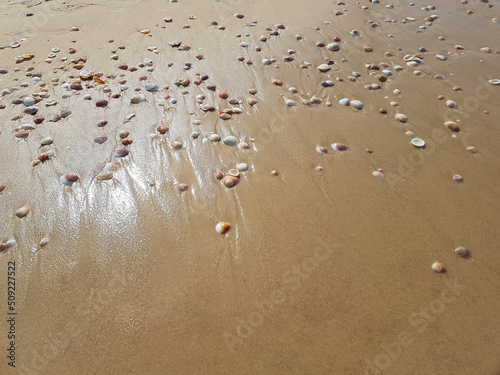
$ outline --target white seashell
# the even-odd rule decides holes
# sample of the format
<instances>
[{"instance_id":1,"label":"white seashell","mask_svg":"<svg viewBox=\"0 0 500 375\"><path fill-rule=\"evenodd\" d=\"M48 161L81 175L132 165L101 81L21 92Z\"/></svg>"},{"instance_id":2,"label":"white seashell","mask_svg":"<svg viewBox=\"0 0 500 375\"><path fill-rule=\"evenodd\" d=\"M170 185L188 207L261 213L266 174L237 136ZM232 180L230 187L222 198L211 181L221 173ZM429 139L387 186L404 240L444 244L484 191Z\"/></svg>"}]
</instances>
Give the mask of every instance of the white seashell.
<instances>
[{"instance_id":1,"label":"white seashell","mask_svg":"<svg viewBox=\"0 0 500 375\"><path fill-rule=\"evenodd\" d=\"M455 101L451 100L447 100L446 102L446 106L449 108L457 108L457 103Z\"/></svg>"},{"instance_id":2,"label":"white seashell","mask_svg":"<svg viewBox=\"0 0 500 375\"><path fill-rule=\"evenodd\" d=\"M35 129L35 126L31 124L22 124L21 127L23 130L31 130Z\"/></svg>"},{"instance_id":3,"label":"white seashell","mask_svg":"<svg viewBox=\"0 0 500 375\"><path fill-rule=\"evenodd\" d=\"M248 167L246 163L239 163L237 164L236 165L236 169L238 169L240 171L245 171L249 168Z\"/></svg>"},{"instance_id":4,"label":"white seashell","mask_svg":"<svg viewBox=\"0 0 500 375\"><path fill-rule=\"evenodd\" d=\"M492 79L488 81L490 84L495 85L500 85L500 79Z\"/></svg>"},{"instance_id":5,"label":"white seashell","mask_svg":"<svg viewBox=\"0 0 500 375\"><path fill-rule=\"evenodd\" d=\"M223 143L229 146L236 146L238 142L238 138L234 136L227 136L223 139Z\"/></svg>"},{"instance_id":6,"label":"white seashell","mask_svg":"<svg viewBox=\"0 0 500 375\"><path fill-rule=\"evenodd\" d=\"M317 146L316 149L317 152L321 154L326 154L328 153L328 149L324 147L320 146Z\"/></svg>"},{"instance_id":7,"label":"white seashell","mask_svg":"<svg viewBox=\"0 0 500 375\"><path fill-rule=\"evenodd\" d=\"M357 100L352 100L350 103L352 106L359 110L361 110L363 107L363 103L361 101Z\"/></svg>"},{"instance_id":8,"label":"white seashell","mask_svg":"<svg viewBox=\"0 0 500 375\"><path fill-rule=\"evenodd\" d=\"M213 133L208 136L208 139L211 141L216 142L220 141L221 137L217 134Z\"/></svg>"},{"instance_id":9,"label":"white seashell","mask_svg":"<svg viewBox=\"0 0 500 375\"><path fill-rule=\"evenodd\" d=\"M220 234L224 234L228 232L230 230L231 226L229 223L225 222L221 222L216 225L216 231Z\"/></svg>"},{"instance_id":10,"label":"white seashell","mask_svg":"<svg viewBox=\"0 0 500 375\"><path fill-rule=\"evenodd\" d=\"M425 141L419 138L413 138L411 141L412 145L414 145L416 147L421 148L425 146Z\"/></svg>"},{"instance_id":11,"label":"white seashell","mask_svg":"<svg viewBox=\"0 0 500 375\"><path fill-rule=\"evenodd\" d=\"M39 247L42 248L49 244L50 240L49 238L46 237L42 238L42 239L39 244Z\"/></svg>"},{"instance_id":12,"label":"white seashell","mask_svg":"<svg viewBox=\"0 0 500 375\"><path fill-rule=\"evenodd\" d=\"M375 171L371 174L375 177L378 178L384 178L385 175L383 175L385 174L379 171Z\"/></svg>"},{"instance_id":13,"label":"white seashell","mask_svg":"<svg viewBox=\"0 0 500 375\"><path fill-rule=\"evenodd\" d=\"M343 98L339 100L339 104L343 105L344 106L349 106L350 102L351 101L347 98Z\"/></svg>"},{"instance_id":14,"label":"white seashell","mask_svg":"<svg viewBox=\"0 0 500 375\"><path fill-rule=\"evenodd\" d=\"M285 101L286 105L290 107L295 106L295 101L294 101L290 99L285 99Z\"/></svg>"},{"instance_id":15,"label":"white seashell","mask_svg":"<svg viewBox=\"0 0 500 375\"><path fill-rule=\"evenodd\" d=\"M322 72L327 72L331 70L331 69L330 65L326 64L322 64L318 66L317 69Z\"/></svg>"},{"instance_id":16,"label":"white seashell","mask_svg":"<svg viewBox=\"0 0 500 375\"><path fill-rule=\"evenodd\" d=\"M401 122L404 123L406 123L408 121L408 117L404 114L400 113L398 113L395 115L395 119L396 119Z\"/></svg>"},{"instance_id":17,"label":"white seashell","mask_svg":"<svg viewBox=\"0 0 500 375\"><path fill-rule=\"evenodd\" d=\"M288 90L292 93L296 93L298 92L297 88L293 87L290 87Z\"/></svg>"},{"instance_id":18,"label":"white seashell","mask_svg":"<svg viewBox=\"0 0 500 375\"><path fill-rule=\"evenodd\" d=\"M6 242L5 244L7 249L11 248L16 245L17 242L16 242L15 238L12 238L7 241Z\"/></svg>"}]
</instances>

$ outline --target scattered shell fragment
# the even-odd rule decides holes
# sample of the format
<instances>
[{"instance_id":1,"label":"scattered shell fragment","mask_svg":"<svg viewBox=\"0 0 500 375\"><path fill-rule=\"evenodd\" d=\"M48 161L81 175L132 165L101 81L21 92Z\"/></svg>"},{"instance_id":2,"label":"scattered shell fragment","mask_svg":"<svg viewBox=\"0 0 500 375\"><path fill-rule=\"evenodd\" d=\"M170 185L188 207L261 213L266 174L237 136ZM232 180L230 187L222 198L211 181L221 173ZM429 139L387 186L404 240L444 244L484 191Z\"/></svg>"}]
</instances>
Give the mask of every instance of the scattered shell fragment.
<instances>
[{"instance_id":1,"label":"scattered shell fragment","mask_svg":"<svg viewBox=\"0 0 500 375\"><path fill-rule=\"evenodd\" d=\"M229 223L225 222L219 222L216 226L216 231L220 234L224 234L228 232L230 230L231 226Z\"/></svg>"},{"instance_id":2,"label":"scattered shell fragment","mask_svg":"<svg viewBox=\"0 0 500 375\"><path fill-rule=\"evenodd\" d=\"M458 247L454 250L455 254L456 254L463 258L467 258L470 257L470 251L467 249L463 247Z\"/></svg>"},{"instance_id":3,"label":"scattered shell fragment","mask_svg":"<svg viewBox=\"0 0 500 375\"><path fill-rule=\"evenodd\" d=\"M27 206L23 206L16 211L15 215L19 218L24 218L30 212L30 208Z\"/></svg>"},{"instance_id":4,"label":"scattered shell fragment","mask_svg":"<svg viewBox=\"0 0 500 375\"><path fill-rule=\"evenodd\" d=\"M432 264L432 270L437 273L444 273L446 272L446 268L445 267L442 263L436 262Z\"/></svg>"}]
</instances>

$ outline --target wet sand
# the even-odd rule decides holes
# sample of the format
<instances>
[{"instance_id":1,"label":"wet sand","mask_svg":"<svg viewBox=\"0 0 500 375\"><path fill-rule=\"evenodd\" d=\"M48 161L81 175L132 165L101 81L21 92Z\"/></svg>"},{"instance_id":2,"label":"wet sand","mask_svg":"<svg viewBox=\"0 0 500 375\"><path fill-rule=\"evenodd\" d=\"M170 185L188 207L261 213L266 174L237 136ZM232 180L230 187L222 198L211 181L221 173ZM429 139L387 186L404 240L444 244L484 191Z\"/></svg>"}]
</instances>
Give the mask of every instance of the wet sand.
<instances>
[{"instance_id":1,"label":"wet sand","mask_svg":"<svg viewBox=\"0 0 500 375\"><path fill-rule=\"evenodd\" d=\"M100 1L58 2L8 1L0 9L0 66L9 72L0 76L0 89L20 88L0 98L1 144L0 183L7 186L0 194L0 242L14 237L18 244L0 254L1 348L7 350L7 262L16 262L16 368L9 367L4 357L0 365L5 374L500 374L499 232L498 157L500 86L490 85L487 80L500 77L499 54L479 51L484 46L500 51L499 27L490 19L500 16L499 3L435 1L436 10L421 10L430 4L402 2L393 10L371 3L336 5L332 2L200 1ZM37 104L44 119L25 139L14 138L14 128L33 121L30 115L12 122L25 108L10 101L40 92L44 81L50 97ZM85 56L84 69L103 73L104 84L78 91L61 88L81 71L68 60ZM226 171L241 162L249 164L238 185L227 189L214 177L215 171ZM239 106L244 112L222 121L217 112L202 112L194 96L201 94L219 111ZM125 159L114 158L121 129L128 129L133 142ZM386 62L393 73L385 83L378 82L364 65ZM248 151L205 139L211 132L250 143ZM153 61L154 72L118 70L119 63L138 67L145 57ZM100 181L95 177L109 161L117 164L113 180ZM425 46L424 63L414 69L402 57L416 53ZM58 179L67 172L80 176L72 188L62 186ZM340 51L332 52L316 46L317 42L330 43L338 35ZM344 97L363 101L362 111L337 103ZM72 115L55 123L48 119L63 108L72 109ZM56 155L49 160L32 167L39 153L52 149ZM407 130L426 141L426 149L412 147ZM222 90L244 102L234 106L216 96ZM149 135L167 119L169 132L152 140ZM103 88L120 93L120 78L130 87L118 98L110 98ZM463 260L452 251L459 245L471 250L472 258ZM219 235L214 228L221 220L233 225L227 235ZM137 86L146 97L145 103L129 104ZM42 74L40 83L25 75L29 65ZM430 269L435 260L445 264L447 272L439 275ZM442 124L449 119L458 123L461 131L454 134ZM440 17L420 33L416 32L430 14ZM26 204L32 211L23 219L14 216L17 209ZM192 49L180 52L167 43L178 40ZM315 67L332 60L330 73L320 73ZM257 105L247 105L251 88L257 89ZM336 141L347 145L347 151L335 152L330 145ZM16 64L15 56L32 53L34 59ZM160 85L156 94L143 90L146 82ZM196 72L210 77L205 83L195 86ZM51 63L44 62L53 47L61 48ZM42 137L52 136L54 143L39 149ZM189 87L175 87L175 80L190 78ZM409 116L404 125L393 118L396 112ZM180 151L169 147L174 139L185 143ZM293 62L282 61L289 49L295 50ZM302 104L315 95L323 100L321 104ZM186 183L189 190L180 193L173 184ZM365 90L365 84L379 83L380 90ZM109 100L108 108L96 108L99 99ZM273 57L277 62L265 67L260 60ZM295 100L297 106L287 107L282 96ZM445 100L455 100L458 109L446 108ZM386 176L382 180L371 175L380 168ZM104 144L94 143L95 136L108 136ZM41 249L37 245L44 236L51 242ZM318 145L329 149L325 156L315 151ZM448 56L458 43L466 49ZM320 82L331 79L335 86L324 88ZM353 71L362 75L353 82L348 79ZM19 48L7 47L25 36ZM454 173L465 178L460 184L452 179ZM101 118L109 121L105 127L96 127ZM282 88L271 84L273 79L282 80ZM218 85L216 92L206 89L208 84ZM415 17L416 22L400 22L406 17ZM168 105L166 94L178 100ZM59 104L45 107L50 98ZM362 52L366 44L375 52ZM267 28L280 32L271 37ZM156 45L159 54L147 50ZM109 59L115 50L119 60ZM297 95L286 90L294 85ZM447 80L432 78L441 73ZM349 35L354 28L362 35ZM383 22L387 16L398 22ZM299 66L310 61L308 70Z\"/></svg>"}]
</instances>

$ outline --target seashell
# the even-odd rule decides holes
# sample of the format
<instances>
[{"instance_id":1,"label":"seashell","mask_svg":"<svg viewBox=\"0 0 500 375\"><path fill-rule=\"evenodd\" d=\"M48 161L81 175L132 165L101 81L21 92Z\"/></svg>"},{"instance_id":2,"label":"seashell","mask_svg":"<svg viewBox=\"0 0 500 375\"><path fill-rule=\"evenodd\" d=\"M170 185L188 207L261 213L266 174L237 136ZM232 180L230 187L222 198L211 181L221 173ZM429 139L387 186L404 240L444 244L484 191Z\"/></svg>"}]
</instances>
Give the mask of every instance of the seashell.
<instances>
[{"instance_id":1,"label":"seashell","mask_svg":"<svg viewBox=\"0 0 500 375\"><path fill-rule=\"evenodd\" d=\"M144 95L140 94L136 95L134 95L131 99L131 104L138 104L142 102L146 99Z\"/></svg>"},{"instance_id":2,"label":"seashell","mask_svg":"<svg viewBox=\"0 0 500 375\"><path fill-rule=\"evenodd\" d=\"M340 143L334 143L330 146L334 149L333 150L338 152L347 150L347 148L344 144Z\"/></svg>"},{"instance_id":3,"label":"seashell","mask_svg":"<svg viewBox=\"0 0 500 375\"><path fill-rule=\"evenodd\" d=\"M109 171L103 170L97 176L98 179L101 180L108 180L113 178L113 171Z\"/></svg>"},{"instance_id":4,"label":"seashell","mask_svg":"<svg viewBox=\"0 0 500 375\"><path fill-rule=\"evenodd\" d=\"M396 119L401 122L404 123L406 123L408 121L408 117L405 115L401 113L397 113L395 116L395 120Z\"/></svg>"},{"instance_id":5,"label":"seashell","mask_svg":"<svg viewBox=\"0 0 500 375\"><path fill-rule=\"evenodd\" d=\"M236 165L236 169L238 169L240 171L245 171L249 168L248 167L246 163L239 163Z\"/></svg>"},{"instance_id":6,"label":"seashell","mask_svg":"<svg viewBox=\"0 0 500 375\"><path fill-rule=\"evenodd\" d=\"M81 83L78 82L74 82L70 84L70 89L73 90L82 90L83 88L81 84Z\"/></svg>"},{"instance_id":7,"label":"seashell","mask_svg":"<svg viewBox=\"0 0 500 375\"><path fill-rule=\"evenodd\" d=\"M7 250L7 245L3 243L0 242L0 252L3 252Z\"/></svg>"},{"instance_id":8,"label":"seashell","mask_svg":"<svg viewBox=\"0 0 500 375\"><path fill-rule=\"evenodd\" d=\"M369 46L363 46L364 53L365 52L373 52L373 48Z\"/></svg>"},{"instance_id":9,"label":"seashell","mask_svg":"<svg viewBox=\"0 0 500 375\"><path fill-rule=\"evenodd\" d=\"M92 74L90 70L82 70L81 72L80 70L79 77L83 80L87 80L91 78L92 78Z\"/></svg>"},{"instance_id":10,"label":"seashell","mask_svg":"<svg viewBox=\"0 0 500 375\"><path fill-rule=\"evenodd\" d=\"M62 176L61 175L60 181L63 185L68 186L72 186L74 182L78 181L78 176L74 174L66 174Z\"/></svg>"},{"instance_id":11,"label":"seashell","mask_svg":"<svg viewBox=\"0 0 500 375\"><path fill-rule=\"evenodd\" d=\"M447 121L446 123L445 121L445 126L447 126L447 128L454 132L458 132L460 131L460 127L455 122L451 121Z\"/></svg>"},{"instance_id":12,"label":"seashell","mask_svg":"<svg viewBox=\"0 0 500 375\"><path fill-rule=\"evenodd\" d=\"M94 141L95 143L102 144L106 142L108 138L106 137L108 136L99 136L94 139Z\"/></svg>"},{"instance_id":13,"label":"seashell","mask_svg":"<svg viewBox=\"0 0 500 375\"><path fill-rule=\"evenodd\" d=\"M164 134L168 132L169 128L165 125L161 125L157 127L157 130L160 134ZM128 137L128 134L127 135Z\"/></svg>"},{"instance_id":14,"label":"seashell","mask_svg":"<svg viewBox=\"0 0 500 375\"><path fill-rule=\"evenodd\" d=\"M322 64L318 66L317 69L318 70L322 72L327 72L331 70L331 66L327 64Z\"/></svg>"},{"instance_id":15,"label":"seashell","mask_svg":"<svg viewBox=\"0 0 500 375\"><path fill-rule=\"evenodd\" d=\"M235 146L238 142L238 141L237 137L233 136L227 136L223 139L223 143L229 146Z\"/></svg>"},{"instance_id":16,"label":"seashell","mask_svg":"<svg viewBox=\"0 0 500 375\"><path fill-rule=\"evenodd\" d=\"M458 182L462 182L463 181L463 177L457 174L454 174L452 177L452 179Z\"/></svg>"},{"instance_id":17,"label":"seashell","mask_svg":"<svg viewBox=\"0 0 500 375\"><path fill-rule=\"evenodd\" d=\"M106 100L98 100L96 103L96 107L104 108L108 106L108 101Z\"/></svg>"},{"instance_id":18,"label":"seashell","mask_svg":"<svg viewBox=\"0 0 500 375\"><path fill-rule=\"evenodd\" d=\"M168 23L173 22L173 18L171 17L166 17L165 16L164 21Z\"/></svg>"},{"instance_id":19,"label":"seashell","mask_svg":"<svg viewBox=\"0 0 500 375\"><path fill-rule=\"evenodd\" d=\"M238 184L239 182L239 178L234 176L224 176L221 181L223 185L227 187L227 188L231 188Z\"/></svg>"},{"instance_id":20,"label":"seashell","mask_svg":"<svg viewBox=\"0 0 500 375\"><path fill-rule=\"evenodd\" d=\"M251 106L255 106L253 105L257 104L258 100L255 98L249 98L247 101L247 103Z\"/></svg>"},{"instance_id":21,"label":"seashell","mask_svg":"<svg viewBox=\"0 0 500 375\"><path fill-rule=\"evenodd\" d=\"M41 145L49 145L53 143L53 139L50 137L43 137L41 141Z\"/></svg>"},{"instance_id":22,"label":"seashell","mask_svg":"<svg viewBox=\"0 0 500 375\"><path fill-rule=\"evenodd\" d=\"M14 136L17 138L27 138L29 136L29 132L27 131L19 131L14 134Z\"/></svg>"},{"instance_id":23,"label":"seashell","mask_svg":"<svg viewBox=\"0 0 500 375\"><path fill-rule=\"evenodd\" d=\"M283 82L282 81L277 79L273 79L272 81L272 85L273 84L277 86L283 86Z\"/></svg>"},{"instance_id":24,"label":"seashell","mask_svg":"<svg viewBox=\"0 0 500 375\"><path fill-rule=\"evenodd\" d=\"M378 171L374 171L373 173L372 171L372 175L377 178L384 178L385 176L383 172Z\"/></svg>"},{"instance_id":25,"label":"seashell","mask_svg":"<svg viewBox=\"0 0 500 375\"><path fill-rule=\"evenodd\" d=\"M296 103L294 103L296 102L290 99L285 99L285 101L286 105L290 107L295 106Z\"/></svg>"},{"instance_id":26,"label":"seashell","mask_svg":"<svg viewBox=\"0 0 500 375\"><path fill-rule=\"evenodd\" d=\"M321 154L326 154L328 153L328 149L324 147L318 146L317 145L316 150L317 152Z\"/></svg>"},{"instance_id":27,"label":"seashell","mask_svg":"<svg viewBox=\"0 0 500 375\"><path fill-rule=\"evenodd\" d=\"M32 106L36 103L35 99L31 97L28 97L24 99L23 104L27 107Z\"/></svg>"},{"instance_id":28,"label":"seashell","mask_svg":"<svg viewBox=\"0 0 500 375\"><path fill-rule=\"evenodd\" d=\"M179 150L183 147L183 143L181 141L175 140L170 143L171 148L175 150Z\"/></svg>"},{"instance_id":29,"label":"seashell","mask_svg":"<svg viewBox=\"0 0 500 375\"><path fill-rule=\"evenodd\" d=\"M185 184L178 183L175 185L177 190L181 192L187 191L188 190L188 186Z\"/></svg>"},{"instance_id":30,"label":"seashell","mask_svg":"<svg viewBox=\"0 0 500 375\"><path fill-rule=\"evenodd\" d=\"M0 184L0 193L4 191L6 187L6 185L4 184Z\"/></svg>"},{"instance_id":31,"label":"seashell","mask_svg":"<svg viewBox=\"0 0 500 375\"><path fill-rule=\"evenodd\" d=\"M16 241L15 238L12 238L7 241L6 242L5 244L7 249L8 249L16 245Z\"/></svg>"},{"instance_id":32,"label":"seashell","mask_svg":"<svg viewBox=\"0 0 500 375\"><path fill-rule=\"evenodd\" d=\"M310 100L310 102L314 104L318 104L322 103L322 99L316 96L313 96Z\"/></svg>"},{"instance_id":33,"label":"seashell","mask_svg":"<svg viewBox=\"0 0 500 375\"><path fill-rule=\"evenodd\" d=\"M339 100L339 104L343 105L344 106L349 106L350 102L351 101L347 98L343 98Z\"/></svg>"},{"instance_id":34,"label":"seashell","mask_svg":"<svg viewBox=\"0 0 500 375\"><path fill-rule=\"evenodd\" d=\"M217 134L213 133L214 134L210 134L207 138L211 141L216 142L220 141L221 137Z\"/></svg>"},{"instance_id":35,"label":"seashell","mask_svg":"<svg viewBox=\"0 0 500 375\"><path fill-rule=\"evenodd\" d=\"M24 218L30 212L30 208L27 206L23 206L16 211L15 215L19 218Z\"/></svg>"},{"instance_id":36,"label":"seashell","mask_svg":"<svg viewBox=\"0 0 500 375\"><path fill-rule=\"evenodd\" d=\"M478 151L475 147L471 146L470 146L466 148L467 150L468 151L472 153L477 153Z\"/></svg>"},{"instance_id":37,"label":"seashell","mask_svg":"<svg viewBox=\"0 0 500 375\"><path fill-rule=\"evenodd\" d=\"M132 144L133 142L133 140L129 138L123 138L121 141L122 144L126 146Z\"/></svg>"},{"instance_id":38,"label":"seashell","mask_svg":"<svg viewBox=\"0 0 500 375\"><path fill-rule=\"evenodd\" d=\"M237 169L231 169L228 171L228 175L235 177L239 177L240 175L240 171Z\"/></svg>"},{"instance_id":39,"label":"seashell","mask_svg":"<svg viewBox=\"0 0 500 375\"><path fill-rule=\"evenodd\" d=\"M121 149L117 149L115 152L115 157L120 157L118 158L125 157L129 154L129 150L122 148Z\"/></svg>"},{"instance_id":40,"label":"seashell","mask_svg":"<svg viewBox=\"0 0 500 375\"><path fill-rule=\"evenodd\" d=\"M39 161L43 162L49 159L50 157L48 153L41 153L43 154L39 154L37 158Z\"/></svg>"},{"instance_id":41,"label":"seashell","mask_svg":"<svg viewBox=\"0 0 500 375\"><path fill-rule=\"evenodd\" d=\"M425 141L419 138L413 138L411 141L412 145L414 145L416 147L421 148L425 146Z\"/></svg>"},{"instance_id":42,"label":"seashell","mask_svg":"<svg viewBox=\"0 0 500 375\"><path fill-rule=\"evenodd\" d=\"M145 34L149 34L150 32L150 30L148 29L144 29L140 30L140 33Z\"/></svg>"},{"instance_id":43,"label":"seashell","mask_svg":"<svg viewBox=\"0 0 500 375\"><path fill-rule=\"evenodd\" d=\"M224 234L228 232L230 230L231 226L229 223L225 222L221 222L216 225L216 231L220 234Z\"/></svg>"},{"instance_id":44,"label":"seashell","mask_svg":"<svg viewBox=\"0 0 500 375\"><path fill-rule=\"evenodd\" d=\"M221 171L219 171L215 173L215 177L220 180L221 179L224 177L224 173Z\"/></svg>"},{"instance_id":45,"label":"seashell","mask_svg":"<svg viewBox=\"0 0 500 375\"><path fill-rule=\"evenodd\" d=\"M30 107L26 107L24 111L27 114L33 115L37 113L39 109L39 107L35 106L28 106Z\"/></svg>"},{"instance_id":46,"label":"seashell","mask_svg":"<svg viewBox=\"0 0 500 375\"><path fill-rule=\"evenodd\" d=\"M58 102L55 100L47 100L49 101L45 102L45 104L47 107L56 105Z\"/></svg>"},{"instance_id":47,"label":"seashell","mask_svg":"<svg viewBox=\"0 0 500 375\"><path fill-rule=\"evenodd\" d=\"M456 102L452 100L448 100L447 102L446 100L446 106L449 108L457 108L457 104Z\"/></svg>"},{"instance_id":48,"label":"seashell","mask_svg":"<svg viewBox=\"0 0 500 375\"><path fill-rule=\"evenodd\" d=\"M340 50L340 46L336 43L331 43L326 46L326 48L327 50L332 51L338 51Z\"/></svg>"},{"instance_id":49,"label":"seashell","mask_svg":"<svg viewBox=\"0 0 500 375\"><path fill-rule=\"evenodd\" d=\"M48 245L50 241L51 240L47 237L43 237L39 243L39 248L42 248Z\"/></svg>"},{"instance_id":50,"label":"seashell","mask_svg":"<svg viewBox=\"0 0 500 375\"><path fill-rule=\"evenodd\" d=\"M62 109L60 115L63 118L65 118L69 116L70 114L71 116L72 111L70 109L64 108L66 109Z\"/></svg>"},{"instance_id":51,"label":"seashell","mask_svg":"<svg viewBox=\"0 0 500 375\"><path fill-rule=\"evenodd\" d=\"M21 129L26 130L31 130L35 129L35 126L31 124L23 124L22 126L21 124Z\"/></svg>"},{"instance_id":52,"label":"seashell","mask_svg":"<svg viewBox=\"0 0 500 375\"><path fill-rule=\"evenodd\" d=\"M363 103L361 101L357 100L352 100L351 102L350 100L350 105L351 105L357 109L360 110L363 108Z\"/></svg>"},{"instance_id":53,"label":"seashell","mask_svg":"<svg viewBox=\"0 0 500 375\"><path fill-rule=\"evenodd\" d=\"M224 92L219 92L218 95L219 98L223 99L227 99L229 97L228 93Z\"/></svg>"},{"instance_id":54,"label":"seashell","mask_svg":"<svg viewBox=\"0 0 500 375\"><path fill-rule=\"evenodd\" d=\"M463 247L458 247L454 250L455 254L456 254L463 258L467 258L470 257L470 251L467 249Z\"/></svg>"},{"instance_id":55,"label":"seashell","mask_svg":"<svg viewBox=\"0 0 500 375\"><path fill-rule=\"evenodd\" d=\"M192 132L191 135L192 138L194 139L198 138L200 134L197 132Z\"/></svg>"},{"instance_id":56,"label":"seashell","mask_svg":"<svg viewBox=\"0 0 500 375\"><path fill-rule=\"evenodd\" d=\"M446 272L446 268L445 267L442 263L436 262L432 264L432 270L437 273L444 273Z\"/></svg>"},{"instance_id":57,"label":"seashell","mask_svg":"<svg viewBox=\"0 0 500 375\"><path fill-rule=\"evenodd\" d=\"M488 82L493 85L500 85L500 79L490 79Z\"/></svg>"},{"instance_id":58,"label":"seashell","mask_svg":"<svg viewBox=\"0 0 500 375\"><path fill-rule=\"evenodd\" d=\"M379 108L379 113L383 114L387 114L387 110L382 108L380 110Z\"/></svg>"},{"instance_id":59,"label":"seashell","mask_svg":"<svg viewBox=\"0 0 500 375\"><path fill-rule=\"evenodd\" d=\"M241 142L238 144L238 148L243 150L246 149L250 149L250 145L246 142Z\"/></svg>"},{"instance_id":60,"label":"seashell","mask_svg":"<svg viewBox=\"0 0 500 375\"><path fill-rule=\"evenodd\" d=\"M219 116L220 119L225 120L231 119L231 115L227 113L221 113Z\"/></svg>"},{"instance_id":61,"label":"seashell","mask_svg":"<svg viewBox=\"0 0 500 375\"><path fill-rule=\"evenodd\" d=\"M98 121L97 126L99 127L103 127L107 125L108 123L108 121L103 119L102 119Z\"/></svg>"},{"instance_id":62,"label":"seashell","mask_svg":"<svg viewBox=\"0 0 500 375\"><path fill-rule=\"evenodd\" d=\"M145 86L146 91L150 92L154 92L158 91L159 87L158 85L151 83Z\"/></svg>"}]
</instances>

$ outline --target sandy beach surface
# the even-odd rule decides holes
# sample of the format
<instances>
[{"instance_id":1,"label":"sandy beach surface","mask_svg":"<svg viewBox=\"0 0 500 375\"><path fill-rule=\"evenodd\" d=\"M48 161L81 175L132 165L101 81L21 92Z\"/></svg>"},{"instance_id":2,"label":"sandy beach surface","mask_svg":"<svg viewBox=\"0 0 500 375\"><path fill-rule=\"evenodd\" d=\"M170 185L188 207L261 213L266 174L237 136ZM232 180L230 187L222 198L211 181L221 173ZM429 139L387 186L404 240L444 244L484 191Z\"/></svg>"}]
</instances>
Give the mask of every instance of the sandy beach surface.
<instances>
[{"instance_id":1,"label":"sandy beach surface","mask_svg":"<svg viewBox=\"0 0 500 375\"><path fill-rule=\"evenodd\" d=\"M378 2L198 0L0 1L0 281L0 374L12 374L381 374L500 375L499 171L500 107L500 4L497 0L481 1L436 0L432 5L421 1ZM227 233L217 233L216 224L230 223ZM434 262L443 264L447 272L433 272ZM424 149L411 145L416 137L425 141Z\"/></svg>"}]
</instances>

